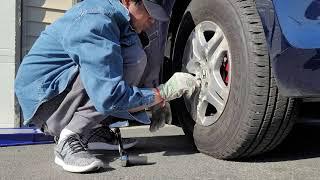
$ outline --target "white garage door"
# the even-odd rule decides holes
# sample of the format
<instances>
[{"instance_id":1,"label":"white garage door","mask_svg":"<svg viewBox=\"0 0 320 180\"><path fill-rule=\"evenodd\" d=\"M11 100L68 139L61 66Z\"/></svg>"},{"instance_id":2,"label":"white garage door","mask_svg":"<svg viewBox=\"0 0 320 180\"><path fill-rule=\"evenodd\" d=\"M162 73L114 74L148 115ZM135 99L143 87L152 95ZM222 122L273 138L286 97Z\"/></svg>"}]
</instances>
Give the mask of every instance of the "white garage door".
<instances>
[{"instance_id":1,"label":"white garage door","mask_svg":"<svg viewBox=\"0 0 320 180\"><path fill-rule=\"evenodd\" d=\"M22 3L22 58L29 51L33 44L40 34L45 28L48 25L63 15L65 11L72 7L78 0L23 0Z\"/></svg>"}]
</instances>

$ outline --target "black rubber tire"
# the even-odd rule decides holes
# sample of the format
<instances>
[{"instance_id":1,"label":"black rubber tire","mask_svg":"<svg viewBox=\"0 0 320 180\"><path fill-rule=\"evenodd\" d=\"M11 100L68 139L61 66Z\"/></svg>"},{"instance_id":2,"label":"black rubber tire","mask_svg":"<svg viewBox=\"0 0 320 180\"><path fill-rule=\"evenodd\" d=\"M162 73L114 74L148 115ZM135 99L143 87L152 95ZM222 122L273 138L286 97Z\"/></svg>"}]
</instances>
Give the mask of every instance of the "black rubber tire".
<instances>
[{"instance_id":1,"label":"black rubber tire","mask_svg":"<svg viewBox=\"0 0 320 180\"><path fill-rule=\"evenodd\" d=\"M260 17L253 0L193 0L189 5L182 20L178 31L174 48L174 53L173 57L176 71L180 70L184 47L189 36L197 24L206 21L212 21L219 25L228 40L229 46L231 53L232 68L231 88L229 96L225 109L218 121L210 126L203 126L196 123L194 127L194 122L186 112L186 109L181 99L173 103L174 108L178 111L179 118L185 132L190 135L193 132L194 141L199 151L220 159L233 159L247 157L271 150L279 144L287 135L290 131L294 122L297 102L293 99L284 97L279 94L275 79L272 74L271 64L269 58L267 44Z\"/></svg>"}]
</instances>

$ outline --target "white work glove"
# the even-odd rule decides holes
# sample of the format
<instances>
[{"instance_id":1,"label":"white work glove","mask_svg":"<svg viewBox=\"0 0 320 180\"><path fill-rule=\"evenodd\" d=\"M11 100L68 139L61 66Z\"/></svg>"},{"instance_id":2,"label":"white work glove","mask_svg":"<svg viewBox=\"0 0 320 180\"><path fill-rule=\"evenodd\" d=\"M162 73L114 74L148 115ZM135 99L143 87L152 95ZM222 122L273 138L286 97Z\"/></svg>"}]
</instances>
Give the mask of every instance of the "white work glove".
<instances>
[{"instance_id":1,"label":"white work glove","mask_svg":"<svg viewBox=\"0 0 320 180\"><path fill-rule=\"evenodd\" d=\"M190 98L195 90L196 88L200 87L200 84L195 77L190 74L187 73L177 72L164 84L159 85L157 88L161 97L164 101L164 102L154 106L149 109L151 109L152 117L152 121L149 128L150 132L154 132L158 130L163 127L164 127L165 124L171 124L172 120L172 117L170 105L168 102L177 98L179 98L183 95L184 95L188 98Z\"/></svg>"},{"instance_id":2,"label":"white work glove","mask_svg":"<svg viewBox=\"0 0 320 180\"><path fill-rule=\"evenodd\" d=\"M177 72L164 84L159 85L157 88L159 91L160 95L164 101L170 101L179 98L183 95L184 95L188 98L190 98L196 88L200 87L200 84L194 76L190 74L181 72Z\"/></svg>"},{"instance_id":3,"label":"white work glove","mask_svg":"<svg viewBox=\"0 0 320 180\"><path fill-rule=\"evenodd\" d=\"M150 108L151 109L152 117L152 121L150 125L149 130L150 132L154 132L165 126L165 124L171 124L172 122L172 117L170 105L168 102L165 102L164 106L161 104L156 105Z\"/></svg>"}]
</instances>

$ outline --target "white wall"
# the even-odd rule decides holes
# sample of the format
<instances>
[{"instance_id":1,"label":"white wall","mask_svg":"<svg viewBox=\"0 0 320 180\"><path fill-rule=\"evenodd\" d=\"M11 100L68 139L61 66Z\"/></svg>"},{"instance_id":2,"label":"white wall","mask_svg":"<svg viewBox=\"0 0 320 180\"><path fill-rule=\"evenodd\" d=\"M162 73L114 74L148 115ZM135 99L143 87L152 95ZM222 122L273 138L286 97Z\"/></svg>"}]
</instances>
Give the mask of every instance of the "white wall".
<instances>
[{"instance_id":1,"label":"white wall","mask_svg":"<svg viewBox=\"0 0 320 180\"><path fill-rule=\"evenodd\" d=\"M15 101L14 96L13 86L15 74L16 54L16 0L4 0L6 1L1 1L0 5L0 128L17 127L19 126L19 120L15 116L15 109L14 105Z\"/></svg>"},{"instance_id":2,"label":"white wall","mask_svg":"<svg viewBox=\"0 0 320 180\"><path fill-rule=\"evenodd\" d=\"M72 7L78 0L5 0L1 0L0 3L0 128L7 128L20 127L20 108L15 99L14 90L14 80L16 71L22 58L30 48L34 41L45 27L59 17L62 16L64 11ZM22 14L20 7L24 7L24 13Z\"/></svg>"},{"instance_id":3,"label":"white wall","mask_svg":"<svg viewBox=\"0 0 320 180\"><path fill-rule=\"evenodd\" d=\"M74 2L73 0L24 0L22 3L23 8L22 21L22 43L21 41L22 49L22 56L24 56L31 48L33 44L39 36L42 31L50 24L60 17L63 16L64 12L73 6Z\"/></svg>"}]
</instances>

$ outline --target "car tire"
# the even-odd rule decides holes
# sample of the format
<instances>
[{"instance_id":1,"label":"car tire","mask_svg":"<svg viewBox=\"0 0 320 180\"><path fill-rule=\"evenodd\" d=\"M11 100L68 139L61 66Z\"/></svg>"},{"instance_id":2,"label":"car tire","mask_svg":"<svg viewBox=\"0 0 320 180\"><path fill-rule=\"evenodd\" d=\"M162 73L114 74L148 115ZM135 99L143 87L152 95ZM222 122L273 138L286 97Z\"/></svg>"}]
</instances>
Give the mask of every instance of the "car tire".
<instances>
[{"instance_id":1,"label":"car tire","mask_svg":"<svg viewBox=\"0 0 320 180\"><path fill-rule=\"evenodd\" d=\"M259 14L258 15L254 0L192 0L189 5L180 24L175 41L173 57L174 71L186 71L183 67L186 51L186 45L196 27L203 22L212 22L221 28L228 43L230 59L230 73L228 97L225 101L224 109L217 119L213 123L201 124L192 113L186 99L179 99L173 102L172 105L181 124L186 135L193 138L196 146L200 152L207 154L220 159L234 159L247 157L269 151L275 148L285 138L292 128L297 110L297 100L285 97L280 95L276 84L276 80L272 73L272 69L268 51L268 46Z\"/></svg>"}]
</instances>

